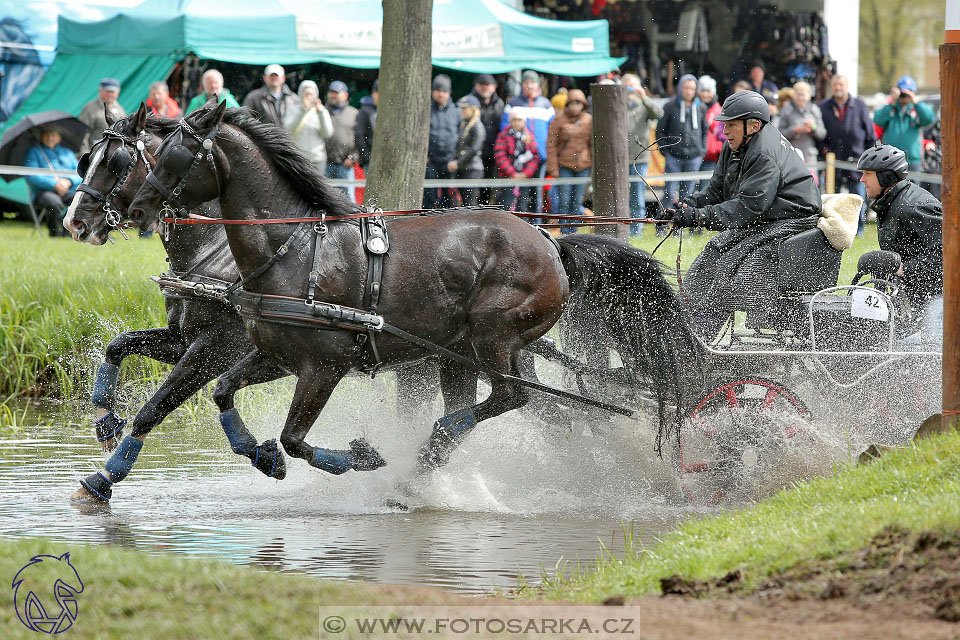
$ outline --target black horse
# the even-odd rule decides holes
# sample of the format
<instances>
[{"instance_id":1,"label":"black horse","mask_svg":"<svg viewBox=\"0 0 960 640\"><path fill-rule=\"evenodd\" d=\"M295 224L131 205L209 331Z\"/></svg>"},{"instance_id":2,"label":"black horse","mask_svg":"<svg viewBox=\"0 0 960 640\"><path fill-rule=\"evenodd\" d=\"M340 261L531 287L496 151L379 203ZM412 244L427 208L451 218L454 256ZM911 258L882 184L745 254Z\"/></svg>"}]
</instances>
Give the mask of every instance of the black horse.
<instances>
[{"instance_id":1,"label":"black horse","mask_svg":"<svg viewBox=\"0 0 960 640\"><path fill-rule=\"evenodd\" d=\"M169 414L210 381L220 376L254 348L236 311L225 303L186 295L165 297L168 327L125 332L108 343L91 398L97 412L97 436L105 450L112 450L120 441L125 422L114 414L116 384L122 360L131 355L141 355L174 365L170 374L134 417L132 428L133 437L142 439ZM104 244L143 182L162 138L176 128L177 121L148 117L144 104L135 114L115 121L107 111L108 127L103 138L81 162L78 171L84 180L69 209L63 224L76 240L96 245ZM199 226L184 230L163 239L171 270L178 273L192 272L192 276L202 282L232 282L240 276L221 227ZM279 480L285 476L285 461L274 439L258 445L232 439L232 450L251 459L258 470ZM74 498L107 499L110 495L109 488L101 489L99 497L89 491L91 483L86 479ZM289 375L279 367L266 365L258 374L258 382ZM198 213L219 218L220 212L215 202L198 209Z\"/></svg>"},{"instance_id":2,"label":"black horse","mask_svg":"<svg viewBox=\"0 0 960 640\"><path fill-rule=\"evenodd\" d=\"M418 359L428 353L416 339L425 339L458 355L441 361L441 386L446 406L419 458L423 467L439 466L477 423L524 405L529 394L515 379L519 350L546 333L559 319L572 289L594 301L610 332L626 341L620 355L655 388L660 405L659 441L680 422L665 417L667 402L684 406L684 368L698 368L700 350L679 301L650 255L615 240L596 237L562 237L558 245L510 213L485 210L441 215L395 218L389 224L392 248L384 264L379 311L398 331L378 335L379 356L387 365ZM355 207L327 184L281 128L258 122L250 112L209 105L184 119L158 150L157 163L128 210L144 230L156 224L160 216L181 212L218 197L225 219L250 222L263 219L308 217L323 212L330 220L298 236L304 223L228 225L227 238L249 294L301 301L307 311L319 309L315 300L350 308L361 307L367 264L357 224L343 220ZM385 463L372 447L358 439L345 451L307 445L304 439L342 376L358 365L355 331L329 327L325 331L251 314L246 316L247 329L258 349L221 377L214 395L226 430L243 425L233 406L233 393L271 361L298 376L296 392L280 439L287 453L331 473L374 469ZM116 482L128 473L140 448L135 439L127 437L107 465L105 482ZM475 405L476 375L464 358L491 373L492 391L487 399Z\"/></svg>"}]
</instances>

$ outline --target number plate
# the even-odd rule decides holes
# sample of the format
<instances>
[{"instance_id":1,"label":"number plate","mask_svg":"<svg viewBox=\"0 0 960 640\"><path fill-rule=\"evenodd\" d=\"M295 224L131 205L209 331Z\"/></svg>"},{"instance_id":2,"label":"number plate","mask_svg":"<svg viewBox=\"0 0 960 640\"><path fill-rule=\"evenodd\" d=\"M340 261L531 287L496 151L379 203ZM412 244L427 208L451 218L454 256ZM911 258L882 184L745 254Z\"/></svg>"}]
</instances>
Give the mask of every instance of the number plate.
<instances>
[{"instance_id":1,"label":"number plate","mask_svg":"<svg viewBox=\"0 0 960 640\"><path fill-rule=\"evenodd\" d=\"M871 289L864 288L860 289L855 289L852 293L851 317L868 319L886 322L889 320L889 309L885 298Z\"/></svg>"}]
</instances>

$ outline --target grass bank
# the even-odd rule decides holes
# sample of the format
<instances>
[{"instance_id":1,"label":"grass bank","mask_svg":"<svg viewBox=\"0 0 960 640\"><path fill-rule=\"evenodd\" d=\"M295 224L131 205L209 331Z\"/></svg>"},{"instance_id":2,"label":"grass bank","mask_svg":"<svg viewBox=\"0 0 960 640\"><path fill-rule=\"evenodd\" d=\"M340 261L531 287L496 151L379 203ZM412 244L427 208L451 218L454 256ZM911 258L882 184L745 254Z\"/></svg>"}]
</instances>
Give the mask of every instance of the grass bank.
<instances>
[{"instance_id":1,"label":"grass bank","mask_svg":"<svg viewBox=\"0 0 960 640\"><path fill-rule=\"evenodd\" d=\"M579 567L547 578L543 587L527 590L528 596L595 602L616 595L631 597L660 593L660 579L676 575L695 580L710 580L739 569L743 571L742 589L751 590L772 574L808 562L827 559L864 546L886 527L903 528L913 531L960 532L960 433L954 431L896 450L867 465L841 464L833 475L803 482L745 510L687 521L655 545L645 549L629 544L620 558L604 557L592 568Z\"/></svg>"}]
</instances>

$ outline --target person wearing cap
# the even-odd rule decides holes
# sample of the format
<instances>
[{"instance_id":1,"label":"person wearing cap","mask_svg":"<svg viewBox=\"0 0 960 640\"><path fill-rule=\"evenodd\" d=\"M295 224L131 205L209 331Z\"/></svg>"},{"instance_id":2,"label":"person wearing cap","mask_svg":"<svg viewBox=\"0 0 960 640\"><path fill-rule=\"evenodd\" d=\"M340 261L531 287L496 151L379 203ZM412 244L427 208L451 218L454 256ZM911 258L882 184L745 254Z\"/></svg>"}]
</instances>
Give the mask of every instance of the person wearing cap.
<instances>
[{"instance_id":1,"label":"person wearing cap","mask_svg":"<svg viewBox=\"0 0 960 640\"><path fill-rule=\"evenodd\" d=\"M213 95L217 95L219 102L226 103L227 107L238 108L240 105L230 91L224 85L224 79L222 74L216 69L207 69L201 77L201 84L203 91L191 100L186 110L188 114L204 106Z\"/></svg>"},{"instance_id":2,"label":"person wearing cap","mask_svg":"<svg viewBox=\"0 0 960 640\"><path fill-rule=\"evenodd\" d=\"M583 90L573 89L569 90L565 108L550 122L546 163L546 174L555 178L581 178L590 176L592 167L593 147L592 116L586 112L587 102ZM558 197L556 214L579 215L586 186L585 184L557 184ZM562 228L563 233L572 233L575 227Z\"/></svg>"},{"instance_id":3,"label":"person wearing cap","mask_svg":"<svg viewBox=\"0 0 960 640\"><path fill-rule=\"evenodd\" d=\"M374 79L370 95L362 98L355 124L354 133L355 147L359 163L364 170L368 168L371 157L373 137L375 127L379 97L378 84L378 79Z\"/></svg>"},{"instance_id":4,"label":"person wearing cap","mask_svg":"<svg viewBox=\"0 0 960 640\"><path fill-rule=\"evenodd\" d=\"M449 162L447 167L450 175L465 179L479 179L484 177L484 169L482 161L482 151L485 145L486 132L481 120L481 103L477 97L471 94L460 99L457 104L460 110L462 119L459 128L455 159ZM479 188L460 187L459 190L463 206L477 206Z\"/></svg>"},{"instance_id":5,"label":"person wearing cap","mask_svg":"<svg viewBox=\"0 0 960 640\"><path fill-rule=\"evenodd\" d=\"M663 109L649 97L642 86L640 77L632 73L623 74L622 81L627 91L627 127L630 176L646 176L651 153L650 148L650 125L663 116ZM642 182L630 181L630 198L631 218L646 218L646 185ZM630 235L639 235L642 231L641 224L630 224Z\"/></svg>"},{"instance_id":6,"label":"person wearing cap","mask_svg":"<svg viewBox=\"0 0 960 640\"><path fill-rule=\"evenodd\" d=\"M694 262L684 280L696 330L707 340L712 340L734 311L766 308L779 293L777 287L778 246L783 240L815 227L821 211L820 193L814 179L793 147L770 122L770 108L765 98L754 91L741 91L727 98L715 119L724 123L725 141L716 168L706 188L683 198L679 208L670 212L677 227L703 227L723 232L711 239Z\"/></svg>"},{"instance_id":7,"label":"person wearing cap","mask_svg":"<svg viewBox=\"0 0 960 640\"><path fill-rule=\"evenodd\" d=\"M126 116L126 112L118 101L121 85L117 79L108 77L101 80L98 89L98 96L87 103L82 109L78 117L80 121L87 125L88 129L81 142L79 154L89 152L94 143L98 141L107 127L105 109L110 112L114 119L119 119Z\"/></svg>"},{"instance_id":8,"label":"person wearing cap","mask_svg":"<svg viewBox=\"0 0 960 640\"><path fill-rule=\"evenodd\" d=\"M711 172L715 169L723 144L726 140L723 131L723 123L714 120L721 110L721 105L718 99L716 89L716 80L708 75L703 75L698 80L698 95L705 110L705 120L707 132L707 143L705 155L698 171ZM709 178L699 180L697 187L699 190L705 188Z\"/></svg>"},{"instance_id":9,"label":"person wearing cap","mask_svg":"<svg viewBox=\"0 0 960 640\"><path fill-rule=\"evenodd\" d=\"M936 121L936 114L931 106L923 102L917 102L916 96L917 86L915 80L910 76L902 76L897 83L899 95L896 101L882 107L874 113L874 123L883 129L882 142L903 150L906 154L910 171L920 172L923 156L921 130Z\"/></svg>"},{"instance_id":10,"label":"person wearing cap","mask_svg":"<svg viewBox=\"0 0 960 640\"><path fill-rule=\"evenodd\" d=\"M497 164L498 178L529 179L536 175L541 163L541 158L534 135L525 127L525 119L518 112L511 117L509 126L504 128L498 135L495 144L495 160ZM497 195L497 205L507 210L530 211L535 205L534 188L518 186L501 189Z\"/></svg>"},{"instance_id":11,"label":"person wearing cap","mask_svg":"<svg viewBox=\"0 0 960 640\"><path fill-rule=\"evenodd\" d=\"M51 236L70 236L62 226L63 217L82 179L77 174L78 161L74 152L60 144L62 137L60 130L54 126L43 126L36 133L38 141L27 150L23 166L64 171L62 176L34 175L25 177L34 204L38 210L49 209L53 214L46 216Z\"/></svg>"},{"instance_id":12,"label":"person wearing cap","mask_svg":"<svg viewBox=\"0 0 960 640\"><path fill-rule=\"evenodd\" d=\"M659 119L656 130L659 148L665 159L665 173L694 172L699 170L707 148L707 129L704 108L697 95L698 84L696 78L690 74L685 74L679 79L677 96L665 104L663 117ZM680 182L674 181L667 182L664 190L664 208L674 207L679 199L693 193L696 185L696 180L685 180ZM657 225L657 235L667 235L666 224Z\"/></svg>"},{"instance_id":13,"label":"person wearing cap","mask_svg":"<svg viewBox=\"0 0 960 640\"><path fill-rule=\"evenodd\" d=\"M178 104L169 95L169 88L166 82L158 81L151 84L148 91L148 98L145 104L151 114L161 117L168 118L175 118L181 115L181 111Z\"/></svg>"},{"instance_id":14,"label":"person wearing cap","mask_svg":"<svg viewBox=\"0 0 960 640\"><path fill-rule=\"evenodd\" d=\"M535 71L527 70L521 75L521 95L513 97L504 108L504 112L500 124L501 130L509 124L510 117L515 113L523 116L527 127L535 136L538 148L544 152L548 147L547 143L549 127L556 114L553 106L549 100L542 94L539 75ZM537 211L543 211L542 190L537 189ZM546 170L546 163L542 163L540 170L539 177L543 177Z\"/></svg>"},{"instance_id":15,"label":"person wearing cap","mask_svg":"<svg viewBox=\"0 0 960 640\"><path fill-rule=\"evenodd\" d=\"M480 74L475 77L473 90L470 95L476 97L480 103L480 119L485 131L485 139L481 157L485 178L494 178L497 174L496 164L494 160L494 142L501 129L501 123L505 103L497 94L497 82L491 74ZM492 189L481 189L480 196L481 203L487 204L491 202Z\"/></svg>"},{"instance_id":16,"label":"person wearing cap","mask_svg":"<svg viewBox=\"0 0 960 640\"><path fill-rule=\"evenodd\" d=\"M760 94L771 104L775 103L777 99L778 88L775 83L765 77L765 66L762 60L755 60L750 67L746 81L748 83L750 90Z\"/></svg>"},{"instance_id":17,"label":"person wearing cap","mask_svg":"<svg viewBox=\"0 0 960 640\"><path fill-rule=\"evenodd\" d=\"M452 87L450 78L444 74L438 74L434 79L432 85L429 127L428 158L426 173L426 179L445 179L450 177L449 163L455 159L461 118L459 108L449 99ZM454 203L449 189L432 187L424 189L423 207L427 209L452 207Z\"/></svg>"},{"instance_id":18,"label":"person wearing cap","mask_svg":"<svg viewBox=\"0 0 960 640\"><path fill-rule=\"evenodd\" d=\"M326 140L327 162L326 176L330 178L341 179L354 179L354 166L358 159L355 143L355 128L359 110L349 104L349 91L347 86L343 81L335 80L328 85L327 106L333 121L333 135ZM353 200L355 199L355 187L352 186L342 190Z\"/></svg>"},{"instance_id":19,"label":"person wearing cap","mask_svg":"<svg viewBox=\"0 0 960 640\"><path fill-rule=\"evenodd\" d=\"M282 126L287 110L299 102L298 97L285 85L285 70L278 64L270 64L265 67L263 77L264 86L249 92L243 100L243 106L251 109L256 112L262 121Z\"/></svg>"},{"instance_id":20,"label":"person wearing cap","mask_svg":"<svg viewBox=\"0 0 960 640\"><path fill-rule=\"evenodd\" d=\"M334 134L332 118L319 97L319 89L316 83L310 80L304 80L297 89L300 102L287 110L283 125L297 144L306 151L307 155L321 174L325 174L327 158L325 142Z\"/></svg>"},{"instance_id":21,"label":"person wearing cap","mask_svg":"<svg viewBox=\"0 0 960 640\"><path fill-rule=\"evenodd\" d=\"M858 169L862 171L861 181L864 185L867 197L873 199L872 207L877 213L879 246L882 250L896 253L900 257L901 264L898 274L902 280L901 291L908 301L915 320L919 320L919 316L930 301L943 295L942 236L942 204L933 195L907 178L909 172L907 156L902 149L878 142L875 146L865 150L858 160Z\"/></svg>"},{"instance_id":22,"label":"person wearing cap","mask_svg":"<svg viewBox=\"0 0 960 640\"><path fill-rule=\"evenodd\" d=\"M809 164L816 162L818 142L822 141L826 136L826 131L819 106L811 101L812 89L808 83L801 81L793 85L794 93L793 98L785 104L779 115L777 126L781 132L803 155L805 162Z\"/></svg>"}]
</instances>

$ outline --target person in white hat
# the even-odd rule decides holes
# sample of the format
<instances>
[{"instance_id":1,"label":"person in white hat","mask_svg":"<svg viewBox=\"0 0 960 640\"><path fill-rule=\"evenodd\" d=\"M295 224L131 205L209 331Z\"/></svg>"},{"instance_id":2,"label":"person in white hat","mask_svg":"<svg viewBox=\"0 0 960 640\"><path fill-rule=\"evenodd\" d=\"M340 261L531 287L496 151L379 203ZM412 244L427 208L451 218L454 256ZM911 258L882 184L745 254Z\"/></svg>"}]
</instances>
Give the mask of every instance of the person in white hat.
<instances>
[{"instance_id":1,"label":"person in white hat","mask_svg":"<svg viewBox=\"0 0 960 640\"><path fill-rule=\"evenodd\" d=\"M288 109L294 108L299 102L299 98L285 85L285 73L283 67L278 64L270 64L265 67L263 78L264 86L247 94L242 103L244 107L250 108L258 114L261 120L275 124L282 125Z\"/></svg>"}]
</instances>

